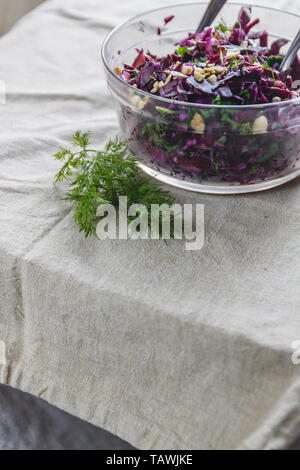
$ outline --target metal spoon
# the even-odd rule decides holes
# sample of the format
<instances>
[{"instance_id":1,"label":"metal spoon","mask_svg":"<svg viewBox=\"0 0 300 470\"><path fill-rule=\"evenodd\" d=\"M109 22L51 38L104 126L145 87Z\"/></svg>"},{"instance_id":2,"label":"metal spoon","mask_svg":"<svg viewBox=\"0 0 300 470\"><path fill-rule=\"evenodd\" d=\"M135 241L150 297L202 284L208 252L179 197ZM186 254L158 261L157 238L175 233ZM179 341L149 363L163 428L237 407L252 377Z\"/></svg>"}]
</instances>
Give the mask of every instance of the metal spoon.
<instances>
[{"instance_id":1,"label":"metal spoon","mask_svg":"<svg viewBox=\"0 0 300 470\"><path fill-rule=\"evenodd\" d=\"M286 55L279 68L279 71L282 72L287 71L291 66L300 48L300 29L296 37L292 43Z\"/></svg>"},{"instance_id":2,"label":"metal spoon","mask_svg":"<svg viewBox=\"0 0 300 470\"><path fill-rule=\"evenodd\" d=\"M211 0L203 17L197 29L198 33L203 31L204 28L211 25L211 24L217 16L225 4L227 0Z\"/></svg>"}]
</instances>

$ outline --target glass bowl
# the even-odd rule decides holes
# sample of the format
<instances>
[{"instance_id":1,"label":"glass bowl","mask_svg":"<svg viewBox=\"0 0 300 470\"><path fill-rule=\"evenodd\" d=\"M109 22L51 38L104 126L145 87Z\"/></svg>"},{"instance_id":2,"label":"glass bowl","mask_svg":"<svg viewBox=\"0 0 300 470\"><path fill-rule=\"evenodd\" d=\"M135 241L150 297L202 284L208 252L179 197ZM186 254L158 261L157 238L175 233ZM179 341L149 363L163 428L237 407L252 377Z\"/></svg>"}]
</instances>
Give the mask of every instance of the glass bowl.
<instances>
[{"instance_id":1,"label":"glass bowl","mask_svg":"<svg viewBox=\"0 0 300 470\"><path fill-rule=\"evenodd\" d=\"M115 72L116 67L122 68L124 63L131 64L137 55L136 49L143 49L162 56L174 51L174 45L196 29L209 2L164 7L138 15L113 30L103 43L102 54L108 84L118 115L122 137L128 139L130 151L136 156L143 171L162 182L184 189L215 194L227 194L244 193L265 190L282 184L300 175L300 98L268 104L240 106L207 105L172 101L137 89L123 81ZM300 16L267 7L253 6L253 18L260 17L260 27L269 31L270 41L283 37L292 40L299 30ZM228 3L214 23L219 23L221 19L231 25L236 21L241 4ZM157 35L157 28L163 24L163 17L176 16L162 31L161 35ZM267 120L267 130L263 130L253 124L257 120Z\"/></svg>"}]
</instances>

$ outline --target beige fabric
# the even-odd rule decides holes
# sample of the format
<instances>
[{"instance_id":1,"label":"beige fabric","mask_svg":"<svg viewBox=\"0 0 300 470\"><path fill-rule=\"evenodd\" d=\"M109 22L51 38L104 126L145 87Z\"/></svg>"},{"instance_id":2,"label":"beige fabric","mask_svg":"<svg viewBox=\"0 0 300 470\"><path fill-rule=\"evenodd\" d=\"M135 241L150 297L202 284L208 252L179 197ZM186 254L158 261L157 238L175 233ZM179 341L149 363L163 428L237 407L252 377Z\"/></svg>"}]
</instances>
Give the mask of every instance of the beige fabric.
<instances>
[{"instance_id":1,"label":"beige fabric","mask_svg":"<svg viewBox=\"0 0 300 470\"><path fill-rule=\"evenodd\" d=\"M148 7L146 1L51 0L26 17L6 36L0 40L0 78L7 82L7 106L1 106L0 121L0 268L0 340L1 344L0 381L38 396L67 411L106 429L142 449L257 449L286 448L300 436L300 367L292 364L292 342L300 339L299 292L299 204L300 190L299 181L265 193L234 197L214 197L175 191L179 202L197 201L206 204L206 242L202 252L186 252L182 242L139 242L85 240L74 226L68 203L60 199L61 190L53 186L53 176L59 166L51 157L59 144L68 143L75 129L90 129L98 145L117 132L117 122L106 87L99 59L100 45L106 32L123 19ZM298 2L282 1L282 6L297 10ZM160 0L152 0L153 7L160 4Z\"/></svg>"}]
</instances>

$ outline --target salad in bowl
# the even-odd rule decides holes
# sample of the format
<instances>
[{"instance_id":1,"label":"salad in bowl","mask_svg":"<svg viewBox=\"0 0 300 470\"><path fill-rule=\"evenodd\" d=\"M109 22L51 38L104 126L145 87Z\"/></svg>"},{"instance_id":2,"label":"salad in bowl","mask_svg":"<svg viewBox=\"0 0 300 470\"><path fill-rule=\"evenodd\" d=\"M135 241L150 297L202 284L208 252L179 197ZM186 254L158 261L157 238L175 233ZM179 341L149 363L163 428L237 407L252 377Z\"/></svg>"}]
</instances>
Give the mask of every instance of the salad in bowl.
<instances>
[{"instance_id":1,"label":"salad in bowl","mask_svg":"<svg viewBox=\"0 0 300 470\"><path fill-rule=\"evenodd\" d=\"M265 189L278 185L295 177L300 173L300 62L297 56L289 70L280 73L279 68L292 37L281 35L280 26L283 20L278 10L247 6L227 5L222 13L227 18L221 17L211 26L198 33L190 29L184 34L188 22L186 10L197 20L201 15L200 3L169 8L172 15L163 16L165 9L157 10L133 19L113 32L103 45L103 56L107 71L109 87L115 99L122 131L129 143L130 149L138 158L145 171L163 181L181 187L198 191L222 193L244 192ZM118 48L113 52L113 42L127 32L130 43L123 51ZM274 21L269 32L264 25L276 17L279 30L274 33ZM290 15L293 19L290 24L296 30L300 23L298 16ZM253 10L264 18L253 16Z\"/></svg>"}]
</instances>

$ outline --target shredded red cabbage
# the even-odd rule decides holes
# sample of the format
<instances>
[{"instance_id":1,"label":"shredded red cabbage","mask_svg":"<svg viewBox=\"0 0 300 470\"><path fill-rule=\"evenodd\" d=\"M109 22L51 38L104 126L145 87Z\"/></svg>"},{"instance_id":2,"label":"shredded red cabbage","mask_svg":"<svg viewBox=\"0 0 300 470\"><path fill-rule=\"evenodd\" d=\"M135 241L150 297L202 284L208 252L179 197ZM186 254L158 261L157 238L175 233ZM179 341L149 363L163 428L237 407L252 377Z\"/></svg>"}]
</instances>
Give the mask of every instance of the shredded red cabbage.
<instances>
[{"instance_id":1,"label":"shredded red cabbage","mask_svg":"<svg viewBox=\"0 0 300 470\"><path fill-rule=\"evenodd\" d=\"M138 51L138 55L133 64L133 70L124 69L131 74L128 82L142 90L175 100L193 102L197 102L204 98L206 103L208 93L211 103L219 103L221 97L222 104L253 104L289 99L295 98L297 93L292 87L292 82L300 79L300 67L298 57L295 61L289 73L279 75L278 68L284 56L280 55L281 48L289 42L285 39L278 39L268 47L268 33L264 30L253 31L253 27L258 23L258 18L251 22L251 6L244 6L238 16L238 20L232 28L222 24L214 28L208 27L201 33L191 34L181 42L173 53L161 58L148 52ZM221 83L223 88L226 81L227 94L219 91ZM173 15L164 19L165 24L169 23L174 17ZM171 85L166 80L169 74L173 75ZM251 94L245 92L254 82L256 86L251 88ZM162 29L158 28L159 35ZM177 75L171 72L180 72Z\"/></svg>"},{"instance_id":2,"label":"shredded red cabbage","mask_svg":"<svg viewBox=\"0 0 300 470\"><path fill-rule=\"evenodd\" d=\"M173 20L175 16L173 15L171 15L169 16L165 18L164 17L164 21L165 25L166 25Z\"/></svg>"},{"instance_id":3,"label":"shredded red cabbage","mask_svg":"<svg viewBox=\"0 0 300 470\"><path fill-rule=\"evenodd\" d=\"M153 100L144 99L138 106L139 113L134 112L132 108L123 106L120 117L130 139L132 149L144 157L148 164L183 177L224 180L243 184L280 174L300 166L299 158L300 150L300 105L275 106L263 115L256 108L244 110L242 105L277 103L299 97L299 88L293 88L293 83L300 78L300 62L298 56L288 72L280 73L278 69L283 57L281 50L287 43L287 39L279 39L268 46L268 32L252 29L259 23L259 19L251 20L252 8L244 5L238 16L238 20L232 28L225 24L206 28L200 33L192 33L176 45L175 51L162 58L141 49L132 65L126 65L118 72L123 80L136 88L156 96L170 99L170 105L165 108L154 105ZM197 111L192 107L180 112L180 102L221 105ZM227 108L222 105L241 105L241 112ZM175 17L171 16L164 19L165 25Z\"/></svg>"}]
</instances>

